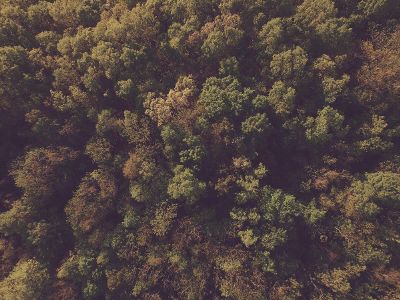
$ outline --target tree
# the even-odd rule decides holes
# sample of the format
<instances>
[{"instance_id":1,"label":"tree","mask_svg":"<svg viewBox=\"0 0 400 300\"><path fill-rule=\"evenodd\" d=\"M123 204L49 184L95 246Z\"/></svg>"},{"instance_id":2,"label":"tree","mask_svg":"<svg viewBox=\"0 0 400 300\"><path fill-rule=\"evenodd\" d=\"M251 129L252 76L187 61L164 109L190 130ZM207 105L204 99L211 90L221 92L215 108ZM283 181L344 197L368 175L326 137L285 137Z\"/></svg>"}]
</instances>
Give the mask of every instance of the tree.
<instances>
[{"instance_id":1,"label":"tree","mask_svg":"<svg viewBox=\"0 0 400 300\"><path fill-rule=\"evenodd\" d=\"M295 21L299 24L303 26L315 27L318 25L322 24L330 19L334 18L336 16L337 12L334 1L330 0L305 0L302 4L298 6L296 12L295 17Z\"/></svg>"},{"instance_id":2,"label":"tree","mask_svg":"<svg viewBox=\"0 0 400 300\"><path fill-rule=\"evenodd\" d=\"M199 137L197 136L190 136L182 140L185 145L184 149L179 152L180 162L186 166L193 168L195 170L199 170L206 156L206 152L204 147Z\"/></svg>"},{"instance_id":3,"label":"tree","mask_svg":"<svg viewBox=\"0 0 400 300\"><path fill-rule=\"evenodd\" d=\"M243 244L247 247L249 247L256 243L258 239L258 237L254 236L252 229L248 229L246 230L237 232Z\"/></svg>"},{"instance_id":4,"label":"tree","mask_svg":"<svg viewBox=\"0 0 400 300\"><path fill-rule=\"evenodd\" d=\"M78 153L70 148L65 147L53 148L55 149L38 148L30 151L21 159L16 161L11 172L15 180L15 184L24 191L24 195L29 202L34 205L41 206L49 203L50 198L56 193L60 193L64 187L65 188L69 187L70 181L73 174L71 171L67 172L67 168L70 163L78 158ZM65 175L60 177L60 171Z\"/></svg>"},{"instance_id":5,"label":"tree","mask_svg":"<svg viewBox=\"0 0 400 300\"><path fill-rule=\"evenodd\" d=\"M294 103L295 95L296 94L295 89L291 87L287 87L284 82L280 81L276 81L269 92L267 100L277 114L284 116L291 113L294 107Z\"/></svg>"},{"instance_id":6,"label":"tree","mask_svg":"<svg viewBox=\"0 0 400 300\"><path fill-rule=\"evenodd\" d=\"M350 191L349 195L346 199L345 206L346 215L355 217L356 218L364 218L378 214L381 209L388 206L394 209L398 209L397 198L400 192L399 192L397 184L400 179L399 174L388 172L379 172L375 173L366 174L366 180L354 182Z\"/></svg>"},{"instance_id":7,"label":"tree","mask_svg":"<svg viewBox=\"0 0 400 300\"><path fill-rule=\"evenodd\" d=\"M127 140L130 144L139 145L143 145L150 142L151 138L151 128L148 120L138 115L137 113L129 111L124 111L124 117L122 134Z\"/></svg>"},{"instance_id":8,"label":"tree","mask_svg":"<svg viewBox=\"0 0 400 300\"><path fill-rule=\"evenodd\" d=\"M361 134L360 139L356 144L359 149L364 152L380 152L382 153L392 148L393 144L389 142L387 136L388 134L387 129L388 125L383 116L373 115L370 121L365 123L360 129Z\"/></svg>"},{"instance_id":9,"label":"tree","mask_svg":"<svg viewBox=\"0 0 400 300\"><path fill-rule=\"evenodd\" d=\"M185 76L179 78L176 84L174 89L169 91L168 95L161 95L161 97L156 97L155 93L149 93L144 104L146 109L145 113L154 121L160 126L170 123L173 119L190 107L192 99L196 90L195 83L191 76Z\"/></svg>"},{"instance_id":10,"label":"tree","mask_svg":"<svg viewBox=\"0 0 400 300\"><path fill-rule=\"evenodd\" d=\"M323 284L328 287L334 292L339 294L341 293L346 294L351 290L351 286L349 282L349 279L356 276L359 276L360 273L365 270L365 267L348 265L341 269L335 269L327 274L320 274L320 279Z\"/></svg>"},{"instance_id":11,"label":"tree","mask_svg":"<svg viewBox=\"0 0 400 300\"><path fill-rule=\"evenodd\" d=\"M41 32L35 36L36 40L39 44L43 50L50 54L56 53L57 49L57 45L61 37L60 35L53 31L43 31Z\"/></svg>"},{"instance_id":12,"label":"tree","mask_svg":"<svg viewBox=\"0 0 400 300\"><path fill-rule=\"evenodd\" d=\"M306 135L307 139L313 143L319 144L323 144L331 141L335 137L340 138L345 135L347 130L343 123L344 123L344 117L336 110L329 106L327 106L318 112L316 119L312 117L307 118L305 125L306 129Z\"/></svg>"},{"instance_id":13,"label":"tree","mask_svg":"<svg viewBox=\"0 0 400 300\"><path fill-rule=\"evenodd\" d=\"M263 192L263 198L261 204L261 209L263 213L263 217L266 221L270 222L275 225L282 224L286 224L286 226L293 223L295 217L301 214L301 207L294 197L291 195L285 195L282 191L278 190L275 191L267 187L265 187L262 192Z\"/></svg>"},{"instance_id":14,"label":"tree","mask_svg":"<svg viewBox=\"0 0 400 300\"><path fill-rule=\"evenodd\" d=\"M3 112L5 110L11 112L12 103L11 100L20 101L20 97L25 95L27 91L29 80L29 63L27 50L20 46L11 47L13 46L0 47L0 107ZM29 102L27 103L20 103L20 108L26 107Z\"/></svg>"},{"instance_id":15,"label":"tree","mask_svg":"<svg viewBox=\"0 0 400 300\"><path fill-rule=\"evenodd\" d=\"M206 189L206 184L198 180L192 170L188 169L181 165L177 165L174 169L174 177L170 181L168 188L168 194L174 199L182 200L189 204L193 204L199 200Z\"/></svg>"},{"instance_id":16,"label":"tree","mask_svg":"<svg viewBox=\"0 0 400 300\"><path fill-rule=\"evenodd\" d=\"M199 22L196 17L192 17L183 24L175 22L171 25L168 30L169 41L169 45L174 49L178 51L180 55L188 56L190 52L191 45L190 43L190 39L199 27Z\"/></svg>"},{"instance_id":17,"label":"tree","mask_svg":"<svg viewBox=\"0 0 400 300\"><path fill-rule=\"evenodd\" d=\"M139 148L129 153L129 157L124 166L123 171L124 176L132 180L139 179L139 178L148 179L152 178L155 174L157 170L155 161L153 157L153 153L145 148Z\"/></svg>"},{"instance_id":18,"label":"tree","mask_svg":"<svg viewBox=\"0 0 400 300\"><path fill-rule=\"evenodd\" d=\"M0 11L0 46L15 46L19 45L25 46L29 45L32 39L24 25L27 17L25 12L20 6L10 3L4 2Z\"/></svg>"},{"instance_id":19,"label":"tree","mask_svg":"<svg viewBox=\"0 0 400 300\"><path fill-rule=\"evenodd\" d=\"M283 300L292 300L296 299L301 296L302 292L302 290L301 292L302 286L297 280L293 278L289 278L289 279L276 286L273 290L271 299L274 300L282 299Z\"/></svg>"},{"instance_id":20,"label":"tree","mask_svg":"<svg viewBox=\"0 0 400 300\"><path fill-rule=\"evenodd\" d=\"M97 118L96 131L99 136L106 136L121 132L122 127L121 120L120 120L114 116L113 115L113 111L110 109L105 109L100 112L97 116Z\"/></svg>"},{"instance_id":21,"label":"tree","mask_svg":"<svg viewBox=\"0 0 400 300\"><path fill-rule=\"evenodd\" d=\"M37 32L43 32L51 26L53 20L50 14L50 3L46 1L39 1L38 3L30 5L27 9L27 15L29 22L30 27L33 28Z\"/></svg>"},{"instance_id":22,"label":"tree","mask_svg":"<svg viewBox=\"0 0 400 300\"><path fill-rule=\"evenodd\" d=\"M152 228L155 235L161 237L165 236L172 224L177 215L177 205L175 204L170 205L166 204L162 205L156 210L154 218L151 221Z\"/></svg>"},{"instance_id":23,"label":"tree","mask_svg":"<svg viewBox=\"0 0 400 300\"><path fill-rule=\"evenodd\" d=\"M236 57L233 56L226 59L220 61L220 65L219 72L220 76L221 76L225 77L230 75L233 76L238 76L239 74L239 63Z\"/></svg>"},{"instance_id":24,"label":"tree","mask_svg":"<svg viewBox=\"0 0 400 300\"><path fill-rule=\"evenodd\" d=\"M336 101L337 98L345 91L346 87L350 80L350 77L347 75L343 75L341 79L336 80L332 78L328 77L323 79L322 84L324 92L325 97L325 101L330 104Z\"/></svg>"},{"instance_id":25,"label":"tree","mask_svg":"<svg viewBox=\"0 0 400 300\"><path fill-rule=\"evenodd\" d=\"M57 278L64 280L69 280L73 282L77 282L81 283L83 296L86 298L91 298L95 297L99 295L101 291L99 285L99 280L102 275L96 263L97 263L95 253L92 251L79 251L76 253L70 253L69 256L57 270ZM100 259L99 262L100 265Z\"/></svg>"},{"instance_id":26,"label":"tree","mask_svg":"<svg viewBox=\"0 0 400 300\"><path fill-rule=\"evenodd\" d=\"M24 261L19 261L8 276L0 282L0 292L4 300L19 299L30 299L37 300L44 298L46 294L50 279L50 276L47 269L37 261L33 259L29 259Z\"/></svg>"},{"instance_id":27,"label":"tree","mask_svg":"<svg viewBox=\"0 0 400 300\"><path fill-rule=\"evenodd\" d=\"M230 52L238 46L243 35L243 30L240 29L241 24L241 20L239 15L233 14L235 15L226 15L218 16L211 22L206 23L200 30L200 34L204 39L203 43L201 47L202 53L207 57L214 58L218 58L225 54Z\"/></svg>"},{"instance_id":28,"label":"tree","mask_svg":"<svg viewBox=\"0 0 400 300\"><path fill-rule=\"evenodd\" d=\"M260 46L262 50L264 55L269 56L277 53L282 51L283 49L285 33L285 26L284 22L282 18L275 18L270 20L267 24L264 25L258 35L260 42Z\"/></svg>"},{"instance_id":29,"label":"tree","mask_svg":"<svg viewBox=\"0 0 400 300\"><path fill-rule=\"evenodd\" d=\"M111 42L101 41L91 50L92 54L91 56L93 60L97 62L103 68L105 77L114 81L116 81L123 68L122 63L120 59L120 53Z\"/></svg>"},{"instance_id":30,"label":"tree","mask_svg":"<svg viewBox=\"0 0 400 300\"><path fill-rule=\"evenodd\" d=\"M221 78L211 77L207 79L203 86L198 103L204 106L206 117L212 119L216 119L224 114L239 115L248 104L253 91L249 88L244 89L236 78L232 76Z\"/></svg>"},{"instance_id":31,"label":"tree","mask_svg":"<svg viewBox=\"0 0 400 300\"><path fill-rule=\"evenodd\" d=\"M20 234L22 235L26 233L27 228L27 224L32 218L32 211L30 206L22 199L15 201L10 209L2 213L1 212L0 225L0 232L5 235L16 234Z\"/></svg>"},{"instance_id":32,"label":"tree","mask_svg":"<svg viewBox=\"0 0 400 300\"><path fill-rule=\"evenodd\" d=\"M87 143L86 150L86 154L90 156L94 162L98 163L99 164L103 164L109 162L112 158L112 145L107 139L101 138L98 139L94 140L88 144Z\"/></svg>"},{"instance_id":33,"label":"tree","mask_svg":"<svg viewBox=\"0 0 400 300\"><path fill-rule=\"evenodd\" d=\"M117 188L114 177L106 171L102 170L97 170L84 177L78 188L71 199L68 202L65 208L67 219L77 237L81 237L85 234L89 233L98 226L101 226L101 222L105 221L106 217L113 211L113 202L117 193Z\"/></svg>"},{"instance_id":34,"label":"tree","mask_svg":"<svg viewBox=\"0 0 400 300\"><path fill-rule=\"evenodd\" d=\"M72 28L76 27L81 24L87 26L91 26L96 23L99 19L101 5L105 3L102 1L98 2L88 1L76 1L56 0L50 7L50 14L53 19L56 23L60 25L68 28Z\"/></svg>"},{"instance_id":35,"label":"tree","mask_svg":"<svg viewBox=\"0 0 400 300\"><path fill-rule=\"evenodd\" d=\"M297 46L294 49L285 51L272 56L272 60L270 64L270 67L272 75L275 79L284 81L288 82L292 82L296 83L298 81L303 77L308 58L306 53L301 47Z\"/></svg>"},{"instance_id":36,"label":"tree","mask_svg":"<svg viewBox=\"0 0 400 300\"><path fill-rule=\"evenodd\" d=\"M396 58L399 54L399 44L400 30L398 29L390 34L381 33L374 36L372 41L362 43L362 48L365 60L364 64L359 71L358 75L358 79L360 83L359 100L363 103L374 106L382 112L391 107L397 108L397 105L393 102L400 93L398 82L398 75L400 71L400 65ZM385 102L380 100L385 98Z\"/></svg>"},{"instance_id":37,"label":"tree","mask_svg":"<svg viewBox=\"0 0 400 300\"><path fill-rule=\"evenodd\" d=\"M363 14L368 17L389 18L390 16L394 16L399 10L400 8L399 4L395 1L387 0L363 0L358 3L358 8L361 12Z\"/></svg>"},{"instance_id":38,"label":"tree","mask_svg":"<svg viewBox=\"0 0 400 300\"><path fill-rule=\"evenodd\" d=\"M245 134L254 134L256 135L264 133L270 126L270 124L266 114L262 114L258 113L257 115L251 116L244 121L242 123L242 132Z\"/></svg>"},{"instance_id":39,"label":"tree","mask_svg":"<svg viewBox=\"0 0 400 300\"><path fill-rule=\"evenodd\" d=\"M345 53L352 45L352 29L349 27L347 19L340 18L330 19L316 27L316 34L321 44L322 48L328 53Z\"/></svg>"}]
</instances>

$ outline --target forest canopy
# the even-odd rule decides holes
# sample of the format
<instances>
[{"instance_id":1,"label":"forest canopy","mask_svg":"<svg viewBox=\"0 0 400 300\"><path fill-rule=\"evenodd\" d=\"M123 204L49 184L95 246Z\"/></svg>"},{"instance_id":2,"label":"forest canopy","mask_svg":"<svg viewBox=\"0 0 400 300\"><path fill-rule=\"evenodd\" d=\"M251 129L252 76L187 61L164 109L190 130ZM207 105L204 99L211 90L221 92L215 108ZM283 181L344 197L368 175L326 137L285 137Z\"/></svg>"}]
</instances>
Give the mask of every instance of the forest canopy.
<instances>
[{"instance_id":1,"label":"forest canopy","mask_svg":"<svg viewBox=\"0 0 400 300\"><path fill-rule=\"evenodd\" d=\"M147 300L176 299L291 300L400 299L400 0L0 0L0 300L142 299Z\"/></svg>"}]
</instances>

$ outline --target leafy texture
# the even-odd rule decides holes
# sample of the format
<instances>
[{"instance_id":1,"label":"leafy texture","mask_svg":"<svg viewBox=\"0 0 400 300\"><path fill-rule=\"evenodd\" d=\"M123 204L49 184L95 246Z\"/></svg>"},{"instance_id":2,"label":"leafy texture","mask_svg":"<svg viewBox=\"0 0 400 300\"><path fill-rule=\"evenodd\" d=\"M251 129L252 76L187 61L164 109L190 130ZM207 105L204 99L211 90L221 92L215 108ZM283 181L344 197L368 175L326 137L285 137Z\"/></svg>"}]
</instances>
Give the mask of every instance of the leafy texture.
<instances>
[{"instance_id":1,"label":"leafy texture","mask_svg":"<svg viewBox=\"0 0 400 300\"><path fill-rule=\"evenodd\" d=\"M140 299L291 300L400 299L400 0L0 0L0 300Z\"/></svg>"}]
</instances>

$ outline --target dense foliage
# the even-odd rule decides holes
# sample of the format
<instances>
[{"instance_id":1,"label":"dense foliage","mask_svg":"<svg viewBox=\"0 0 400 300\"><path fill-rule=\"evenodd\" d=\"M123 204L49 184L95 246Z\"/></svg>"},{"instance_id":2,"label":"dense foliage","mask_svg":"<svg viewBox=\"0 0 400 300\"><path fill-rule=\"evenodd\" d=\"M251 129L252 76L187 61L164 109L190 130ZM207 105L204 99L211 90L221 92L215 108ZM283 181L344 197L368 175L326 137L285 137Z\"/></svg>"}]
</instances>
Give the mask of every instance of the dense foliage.
<instances>
[{"instance_id":1,"label":"dense foliage","mask_svg":"<svg viewBox=\"0 0 400 300\"><path fill-rule=\"evenodd\" d=\"M400 299L400 0L0 0L0 300L83 299L269 299L273 300Z\"/></svg>"}]
</instances>

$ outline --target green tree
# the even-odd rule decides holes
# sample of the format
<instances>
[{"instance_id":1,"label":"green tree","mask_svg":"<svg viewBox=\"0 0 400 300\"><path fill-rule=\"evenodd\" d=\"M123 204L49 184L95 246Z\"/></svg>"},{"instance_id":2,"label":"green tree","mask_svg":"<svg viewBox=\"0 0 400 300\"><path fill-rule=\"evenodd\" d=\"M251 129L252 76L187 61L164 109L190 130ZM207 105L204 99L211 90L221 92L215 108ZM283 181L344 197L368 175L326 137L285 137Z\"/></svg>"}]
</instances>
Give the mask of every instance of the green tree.
<instances>
[{"instance_id":1,"label":"green tree","mask_svg":"<svg viewBox=\"0 0 400 300\"><path fill-rule=\"evenodd\" d=\"M20 46L10 47L12 46L0 47L0 109L12 112L10 109L14 103L10 101L21 101L21 96L25 95L27 91L28 85L30 82L29 73L29 63L27 50ZM25 107L30 102L24 103L19 103L19 108Z\"/></svg>"},{"instance_id":2,"label":"green tree","mask_svg":"<svg viewBox=\"0 0 400 300\"><path fill-rule=\"evenodd\" d=\"M333 138L342 138L346 134L347 128L344 124L344 117L336 110L329 106L327 106L320 110L315 118L311 117L307 118L305 125L306 129L306 138L313 143L319 144L323 144L332 141Z\"/></svg>"},{"instance_id":3,"label":"green tree","mask_svg":"<svg viewBox=\"0 0 400 300\"><path fill-rule=\"evenodd\" d=\"M285 51L272 56L272 60L270 64L270 68L272 75L275 79L284 81L289 82L296 82L300 80L304 75L305 68L308 61L307 53L300 47L296 46L294 49Z\"/></svg>"},{"instance_id":4,"label":"green tree","mask_svg":"<svg viewBox=\"0 0 400 300\"><path fill-rule=\"evenodd\" d=\"M203 54L207 57L214 58L218 58L225 54L230 52L236 48L239 44L244 33L241 28L241 20L239 15L233 14L235 15L226 15L218 16L211 22L206 23L201 29L200 33L204 40L201 49Z\"/></svg>"},{"instance_id":5,"label":"green tree","mask_svg":"<svg viewBox=\"0 0 400 300\"><path fill-rule=\"evenodd\" d=\"M266 114L262 114L258 113L257 115L251 116L244 121L242 123L242 132L245 134L255 134L255 135L264 133L271 125Z\"/></svg>"},{"instance_id":6,"label":"green tree","mask_svg":"<svg viewBox=\"0 0 400 300\"><path fill-rule=\"evenodd\" d=\"M18 262L15 266L10 274L0 282L0 291L3 299L7 300L16 299L35 299L33 300L43 299L46 295L50 280L50 276L48 270L36 260L32 259Z\"/></svg>"},{"instance_id":7,"label":"green tree","mask_svg":"<svg viewBox=\"0 0 400 300\"><path fill-rule=\"evenodd\" d=\"M174 175L170 182L168 186L168 194L174 199L184 200L187 204L193 204L199 200L206 189L206 184L203 182L198 180L192 170L188 169L181 165L178 165L173 169Z\"/></svg>"},{"instance_id":8,"label":"green tree","mask_svg":"<svg viewBox=\"0 0 400 300\"><path fill-rule=\"evenodd\" d=\"M335 8L335 3L331 0L305 0L302 4L298 6L296 12L295 17L295 21L302 26L306 26L315 27L335 17L337 13L337 8Z\"/></svg>"},{"instance_id":9,"label":"green tree","mask_svg":"<svg viewBox=\"0 0 400 300\"><path fill-rule=\"evenodd\" d=\"M258 35L260 42L260 46L262 50L264 55L269 56L277 53L283 50L285 34L285 26L284 22L282 18L275 18L270 20L267 24L264 25Z\"/></svg>"},{"instance_id":10,"label":"green tree","mask_svg":"<svg viewBox=\"0 0 400 300\"><path fill-rule=\"evenodd\" d=\"M204 106L206 116L211 119L215 119L224 114L232 114L233 116L238 115L243 112L243 111L250 101L250 98L253 93L253 90L247 88L243 89L241 85L237 79L231 76L221 78L211 77L207 79L203 86L199 99L199 103Z\"/></svg>"},{"instance_id":11,"label":"green tree","mask_svg":"<svg viewBox=\"0 0 400 300\"><path fill-rule=\"evenodd\" d=\"M280 81L276 81L269 92L267 100L269 104L274 110L278 115L284 116L291 113L293 111L294 105L295 95L296 93L294 88L286 86L284 82Z\"/></svg>"}]
</instances>

